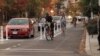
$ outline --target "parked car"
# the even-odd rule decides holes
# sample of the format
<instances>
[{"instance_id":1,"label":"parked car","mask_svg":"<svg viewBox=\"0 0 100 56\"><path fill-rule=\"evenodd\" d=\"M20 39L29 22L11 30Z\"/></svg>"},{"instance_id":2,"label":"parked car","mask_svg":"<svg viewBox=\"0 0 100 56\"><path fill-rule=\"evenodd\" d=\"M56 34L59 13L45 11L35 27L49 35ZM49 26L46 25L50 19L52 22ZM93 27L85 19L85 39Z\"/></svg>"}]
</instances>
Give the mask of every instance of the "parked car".
<instances>
[{"instance_id":1,"label":"parked car","mask_svg":"<svg viewBox=\"0 0 100 56\"><path fill-rule=\"evenodd\" d=\"M9 38L14 37L19 37L17 38L22 37L26 37L30 38L34 36L34 25L31 20L32 19L24 18L12 18L7 24L5 27L4 32L4 36L6 36L6 32L9 32L8 33L8 37L11 37ZM7 28L7 31L6 30Z\"/></svg>"}]
</instances>

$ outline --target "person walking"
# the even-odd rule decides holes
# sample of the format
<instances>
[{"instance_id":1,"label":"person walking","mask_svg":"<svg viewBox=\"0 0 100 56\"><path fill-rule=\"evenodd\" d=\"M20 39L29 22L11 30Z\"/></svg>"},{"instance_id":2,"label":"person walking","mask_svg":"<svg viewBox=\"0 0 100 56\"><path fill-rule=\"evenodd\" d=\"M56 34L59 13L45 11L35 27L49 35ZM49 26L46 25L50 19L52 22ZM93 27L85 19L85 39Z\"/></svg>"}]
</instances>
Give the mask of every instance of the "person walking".
<instances>
[{"instance_id":1,"label":"person walking","mask_svg":"<svg viewBox=\"0 0 100 56\"><path fill-rule=\"evenodd\" d=\"M61 22L61 27L62 33L64 33L66 28L66 20L64 12L62 15Z\"/></svg>"},{"instance_id":2,"label":"person walking","mask_svg":"<svg viewBox=\"0 0 100 56\"><path fill-rule=\"evenodd\" d=\"M75 28L76 26L77 18L75 17L74 16L72 22L74 26Z\"/></svg>"}]
</instances>

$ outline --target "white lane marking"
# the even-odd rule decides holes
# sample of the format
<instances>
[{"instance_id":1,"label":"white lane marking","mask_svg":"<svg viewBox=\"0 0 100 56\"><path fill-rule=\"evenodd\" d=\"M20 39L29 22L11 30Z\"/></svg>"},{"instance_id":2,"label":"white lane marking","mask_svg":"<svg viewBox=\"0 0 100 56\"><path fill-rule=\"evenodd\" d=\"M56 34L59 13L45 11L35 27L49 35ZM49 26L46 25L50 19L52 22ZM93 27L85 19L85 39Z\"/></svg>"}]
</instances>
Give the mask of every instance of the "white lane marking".
<instances>
[{"instance_id":1,"label":"white lane marking","mask_svg":"<svg viewBox=\"0 0 100 56\"><path fill-rule=\"evenodd\" d=\"M1 52L9 52L7 51L12 52L42 52L55 53L74 53L74 51L63 51L52 49L7 49L9 50L2 49L2 51L0 51Z\"/></svg>"},{"instance_id":2,"label":"white lane marking","mask_svg":"<svg viewBox=\"0 0 100 56\"><path fill-rule=\"evenodd\" d=\"M56 34L53 36L55 37L62 33L63 32L60 32Z\"/></svg>"},{"instance_id":3,"label":"white lane marking","mask_svg":"<svg viewBox=\"0 0 100 56\"><path fill-rule=\"evenodd\" d=\"M11 47L14 48L18 47L19 46L15 45L13 46Z\"/></svg>"},{"instance_id":4,"label":"white lane marking","mask_svg":"<svg viewBox=\"0 0 100 56\"><path fill-rule=\"evenodd\" d=\"M20 42L18 45L17 43L17 46L21 46Z\"/></svg>"},{"instance_id":5,"label":"white lane marking","mask_svg":"<svg viewBox=\"0 0 100 56\"><path fill-rule=\"evenodd\" d=\"M12 48L7 48L4 50L10 50Z\"/></svg>"},{"instance_id":6,"label":"white lane marking","mask_svg":"<svg viewBox=\"0 0 100 56\"><path fill-rule=\"evenodd\" d=\"M12 46L12 48L15 48L21 45L22 44L19 44Z\"/></svg>"},{"instance_id":7,"label":"white lane marking","mask_svg":"<svg viewBox=\"0 0 100 56\"><path fill-rule=\"evenodd\" d=\"M4 50L15 51L53 51L53 49L15 49L8 48L4 49L0 49L0 50Z\"/></svg>"},{"instance_id":8,"label":"white lane marking","mask_svg":"<svg viewBox=\"0 0 100 56\"><path fill-rule=\"evenodd\" d=\"M7 43L12 42L16 42L27 41L25 39L21 40L23 39L10 39L6 41L3 41Z\"/></svg>"}]
</instances>

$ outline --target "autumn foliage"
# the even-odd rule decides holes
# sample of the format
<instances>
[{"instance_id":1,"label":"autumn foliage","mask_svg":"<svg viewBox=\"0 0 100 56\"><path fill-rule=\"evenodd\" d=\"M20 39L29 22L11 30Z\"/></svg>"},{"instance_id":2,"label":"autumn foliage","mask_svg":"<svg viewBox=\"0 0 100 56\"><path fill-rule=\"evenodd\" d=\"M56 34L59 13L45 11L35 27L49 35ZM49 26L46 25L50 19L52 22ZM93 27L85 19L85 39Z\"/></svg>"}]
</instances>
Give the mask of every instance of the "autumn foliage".
<instances>
[{"instance_id":1,"label":"autumn foliage","mask_svg":"<svg viewBox=\"0 0 100 56\"><path fill-rule=\"evenodd\" d=\"M52 8L52 3L51 5L52 0L0 0L0 14L1 18L0 16L1 19L4 14L5 18L10 19L8 18L17 17L26 17L26 12L28 15L28 17L33 17L40 16L42 9L43 8L45 8L46 11L49 7L49 9Z\"/></svg>"}]
</instances>

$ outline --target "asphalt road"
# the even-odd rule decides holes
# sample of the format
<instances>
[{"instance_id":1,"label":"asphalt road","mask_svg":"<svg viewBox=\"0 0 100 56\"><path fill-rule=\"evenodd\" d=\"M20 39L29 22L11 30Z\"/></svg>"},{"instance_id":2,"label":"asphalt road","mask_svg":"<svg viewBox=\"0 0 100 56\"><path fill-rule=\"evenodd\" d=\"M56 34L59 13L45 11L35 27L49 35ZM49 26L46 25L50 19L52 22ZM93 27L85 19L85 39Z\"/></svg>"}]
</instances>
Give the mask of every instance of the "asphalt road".
<instances>
[{"instance_id":1,"label":"asphalt road","mask_svg":"<svg viewBox=\"0 0 100 56\"><path fill-rule=\"evenodd\" d=\"M26 39L13 39L6 41L0 42L0 56L86 56L86 54L80 54L79 51L80 53L79 49L80 43L82 38L83 30L82 26L78 25L80 26L75 27L77 28L71 27L67 29L66 28L66 33L64 34L60 34L55 37L53 41L46 41L45 38L41 39L40 38L38 34L38 32L36 38Z\"/></svg>"}]
</instances>

